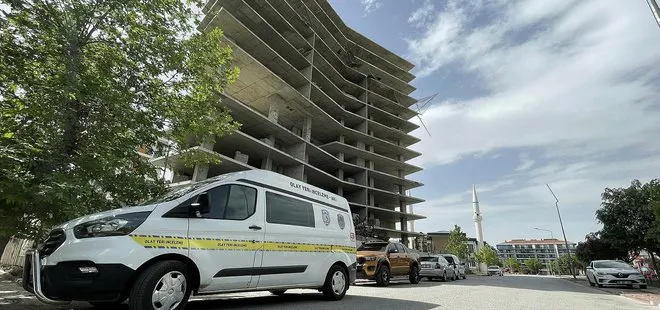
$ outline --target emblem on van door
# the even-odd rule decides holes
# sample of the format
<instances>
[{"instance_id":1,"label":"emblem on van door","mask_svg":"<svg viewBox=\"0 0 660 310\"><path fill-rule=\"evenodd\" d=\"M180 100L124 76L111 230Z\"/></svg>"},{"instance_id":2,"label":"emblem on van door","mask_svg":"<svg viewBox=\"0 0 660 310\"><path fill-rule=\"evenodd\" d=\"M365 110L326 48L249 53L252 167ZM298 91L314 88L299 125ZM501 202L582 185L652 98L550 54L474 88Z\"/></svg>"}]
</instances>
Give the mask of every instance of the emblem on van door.
<instances>
[{"instance_id":1,"label":"emblem on van door","mask_svg":"<svg viewBox=\"0 0 660 310\"><path fill-rule=\"evenodd\" d=\"M325 209L323 209L322 212L322 218L325 225L327 226L329 225L331 220L330 221L330 216L329 212Z\"/></svg>"},{"instance_id":2,"label":"emblem on van door","mask_svg":"<svg viewBox=\"0 0 660 310\"><path fill-rule=\"evenodd\" d=\"M338 214L337 217L338 224L341 229L343 230L345 227L345 223L344 218L342 214Z\"/></svg>"}]
</instances>

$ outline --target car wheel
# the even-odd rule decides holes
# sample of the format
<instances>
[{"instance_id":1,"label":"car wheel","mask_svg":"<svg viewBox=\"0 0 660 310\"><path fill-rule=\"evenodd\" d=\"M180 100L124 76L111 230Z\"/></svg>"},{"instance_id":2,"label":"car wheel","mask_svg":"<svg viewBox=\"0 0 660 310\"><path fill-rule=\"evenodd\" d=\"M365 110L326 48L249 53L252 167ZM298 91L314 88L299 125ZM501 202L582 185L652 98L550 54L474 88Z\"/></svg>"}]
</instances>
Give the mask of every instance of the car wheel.
<instances>
[{"instance_id":1,"label":"car wheel","mask_svg":"<svg viewBox=\"0 0 660 310\"><path fill-rule=\"evenodd\" d=\"M323 294L326 299L334 301L340 300L344 297L346 293L349 288L349 279L346 270L342 266L338 265L333 265L328 272L326 276L325 282L323 288Z\"/></svg>"},{"instance_id":2,"label":"car wheel","mask_svg":"<svg viewBox=\"0 0 660 310\"><path fill-rule=\"evenodd\" d=\"M587 275L586 277L589 284L589 285L593 287L594 286L596 286L594 285L596 284L591 281L589 276Z\"/></svg>"},{"instance_id":3,"label":"car wheel","mask_svg":"<svg viewBox=\"0 0 660 310\"><path fill-rule=\"evenodd\" d=\"M385 287L389 285L390 280L390 276L389 267L385 265L382 265L378 270L376 274L376 283L380 286Z\"/></svg>"},{"instance_id":4,"label":"car wheel","mask_svg":"<svg viewBox=\"0 0 660 310\"><path fill-rule=\"evenodd\" d=\"M281 296L285 294L286 290L273 290L269 291L269 292L274 295Z\"/></svg>"},{"instance_id":5,"label":"car wheel","mask_svg":"<svg viewBox=\"0 0 660 310\"><path fill-rule=\"evenodd\" d=\"M139 275L130 291L128 306L129 310L148 310L159 309L180 310L185 308L192 290L189 279L191 279L188 266L184 263L179 261L165 261L154 264L144 271Z\"/></svg>"},{"instance_id":6,"label":"car wheel","mask_svg":"<svg viewBox=\"0 0 660 310\"><path fill-rule=\"evenodd\" d=\"M647 289L647 285L639 285L639 288L642 289Z\"/></svg>"},{"instance_id":7,"label":"car wheel","mask_svg":"<svg viewBox=\"0 0 660 310\"><path fill-rule=\"evenodd\" d=\"M411 284L417 284L420 282L419 269L420 268L415 265L411 266L409 274L409 280Z\"/></svg>"}]
</instances>

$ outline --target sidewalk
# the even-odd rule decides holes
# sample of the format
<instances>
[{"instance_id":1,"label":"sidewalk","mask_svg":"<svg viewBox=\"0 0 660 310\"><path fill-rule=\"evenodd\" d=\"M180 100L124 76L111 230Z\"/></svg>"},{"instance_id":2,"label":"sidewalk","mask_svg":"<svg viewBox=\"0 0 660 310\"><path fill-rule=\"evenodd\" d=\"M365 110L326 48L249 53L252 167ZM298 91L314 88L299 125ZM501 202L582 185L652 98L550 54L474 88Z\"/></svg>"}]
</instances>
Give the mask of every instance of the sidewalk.
<instances>
[{"instance_id":1,"label":"sidewalk","mask_svg":"<svg viewBox=\"0 0 660 310\"><path fill-rule=\"evenodd\" d=\"M649 286L645 289L620 287L604 287L600 288L596 286L592 287L593 288L610 294L617 295L632 299L654 306L660 306L660 287L656 286ZM572 276L563 275L558 277L559 278L589 287L590 287L586 279L586 276L577 276L577 280L574 280Z\"/></svg>"}]
</instances>

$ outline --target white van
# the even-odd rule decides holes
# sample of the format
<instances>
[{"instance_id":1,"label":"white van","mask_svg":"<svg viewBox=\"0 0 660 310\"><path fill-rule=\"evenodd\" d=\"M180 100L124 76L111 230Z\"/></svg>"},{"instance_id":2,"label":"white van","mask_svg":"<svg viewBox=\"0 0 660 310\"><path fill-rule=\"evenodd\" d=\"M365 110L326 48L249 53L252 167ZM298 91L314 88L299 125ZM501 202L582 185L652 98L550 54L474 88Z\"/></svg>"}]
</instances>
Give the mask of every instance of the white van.
<instances>
[{"instance_id":1,"label":"white van","mask_svg":"<svg viewBox=\"0 0 660 310\"><path fill-rule=\"evenodd\" d=\"M25 289L36 294L43 303L58 304L73 301L86 301L99 306L112 305L128 300L129 310L184 309L190 295L253 291L270 291L278 296L288 289L301 288L319 289L330 300L341 300L356 277L356 239L349 206L345 198L288 177L266 170L253 170L222 175L180 188L140 206L113 210L76 219L55 228L40 247L26 255L23 284Z\"/></svg>"}]
</instances>

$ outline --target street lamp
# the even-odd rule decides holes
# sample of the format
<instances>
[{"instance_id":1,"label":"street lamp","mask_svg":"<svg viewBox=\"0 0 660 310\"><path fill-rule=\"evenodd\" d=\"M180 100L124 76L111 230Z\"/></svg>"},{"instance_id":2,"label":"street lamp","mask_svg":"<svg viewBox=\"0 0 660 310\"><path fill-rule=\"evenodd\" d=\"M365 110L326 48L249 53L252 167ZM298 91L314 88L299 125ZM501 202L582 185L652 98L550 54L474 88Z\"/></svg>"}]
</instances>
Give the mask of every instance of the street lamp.
<instances>
[{"instance_id":1,"label":"street lamp","mask_svg":"<svg viewBox=\"0 0 660 310\"><path fill-rule=\"evenodd\" d=\"M536 230L549 232L552 240L553 238L554 240L553 232L551 230L538 228L533 228ZM553 245L555 252L556 256L556 260L557 260L559 256L558 249L556 245L557 244L553 244ZM556 272L559 270L555 271Z\"/></svg>"},{"instance_id":2,"label":"street lamp","mask_svg":"<svg viewBox=\"0 0 660 310\"><path fill-rule=\"evenodd\" d=\"M569 264L569 268L574 279L576 280L576 276L573 267L570 251L566 237L565 232L558 205L559 200L558 199L548 184L546 184L546 185L551 193L555 199L555 204L562 231L563 237L564 237L565 245L567 251Z\"/></svg>"},{"instance_id":3,"label":"street lamp","mask_svg":"<svg viewBox=\"0 0 660 310\"><path fill-rule=\"evenodd\" d=\"M647 0L647 2L655 19L657 24L660 26L660 8L657 2L657 0Z\"/></svg>"}]
</instances>

